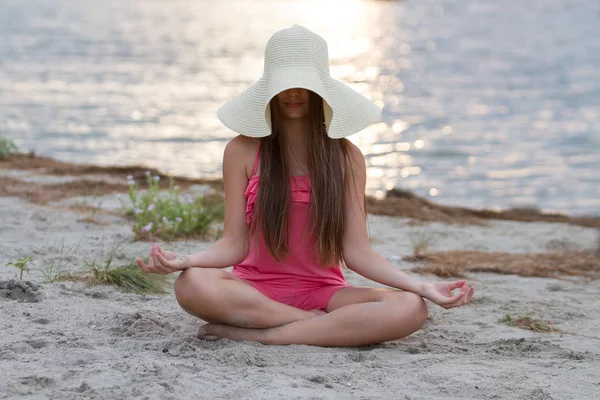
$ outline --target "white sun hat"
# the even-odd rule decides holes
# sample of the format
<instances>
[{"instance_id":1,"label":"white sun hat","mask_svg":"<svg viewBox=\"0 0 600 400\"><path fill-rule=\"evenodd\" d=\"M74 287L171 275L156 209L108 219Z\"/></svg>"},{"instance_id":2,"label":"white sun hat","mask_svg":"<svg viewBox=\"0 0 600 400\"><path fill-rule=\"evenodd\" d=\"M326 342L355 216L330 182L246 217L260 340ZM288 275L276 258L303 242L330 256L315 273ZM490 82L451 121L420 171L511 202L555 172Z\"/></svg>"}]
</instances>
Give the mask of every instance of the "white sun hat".
<instances>
[{"instance_id":1,"label":"white sun hat","mask_svg":"<svg viewBox=\"0 0 600 400\"><path fill-rule=\"evenodd\" d=\"M323 99L326 129L329 137L335 139L342 138L358 132L370 125L379 121L381 117L381 109L361 94L330 76L327 44L322 37L299 25L282 30L274 34L266 44L263 76L255 83L220 107L217 113L221 122L230 129L240 134L251 137L265 137L271 134L271 123L269 103L276 95L285 90L293 88L302 88L315 92Z\"/></svg>"}]
</instances>

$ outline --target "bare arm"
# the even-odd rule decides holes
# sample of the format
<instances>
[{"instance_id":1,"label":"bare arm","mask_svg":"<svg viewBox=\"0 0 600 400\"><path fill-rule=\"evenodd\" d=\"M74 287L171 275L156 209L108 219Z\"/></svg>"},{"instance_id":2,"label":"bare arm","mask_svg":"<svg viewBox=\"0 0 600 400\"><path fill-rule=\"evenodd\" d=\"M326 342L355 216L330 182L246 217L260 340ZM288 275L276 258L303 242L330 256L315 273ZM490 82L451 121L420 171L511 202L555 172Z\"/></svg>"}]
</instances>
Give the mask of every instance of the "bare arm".
<instances>
[{"instance_id":1,"label":"bare arm","mask_svg":"<svg viewBox=\"0 0 600 400\"><path fill-rule=\"evenodd\" d=\"M225 268L237 264L245 259L247 253L245 252L240 242L230 238L223 238L211 244L211 245L203 251L185 256L179 256L176 258L185 262L184 269L197 267L206 268Z\"/></svg>"},{"instance_id":2,"label":"bare arm","mask_svg":"<svg viewBox=\"0 0 600 400\"><path fill-rule=\"evenodd\" d=\"M343 253L346 264L350 269L370 280L395 288L412 292L424 297L445 308L457 307L468 303L474 293L474 287L469 287L466 281L426 283L396 268L384 257L372 248L368 237L366 223L366 211L364 207L364 196L366 184L366 168L364 158L359 148L351 144L350 158L351 166L346 169L349 183L346 188L345 214L346 224L343 240ZM456 289L460 289L459 293L455 295L451 292Z\"/></svg>"},{"instance_id":3,"label":"bare arm","mask_svg":"<svg viewBox=\"0 0 600 400\"><path fill-rule=\"evenodd\" d=\"M212 244L206 249L198 253L185 256L176 256L170 260L158 246L154 246L150 253L148 267L140 259L136 260L142 269L148 272L153 272L165 274L189 268L199 267L204 268L225 268L236 264L244 260L248 254L249 234L249 229L246 223L246 199L244 195L248 180L248 175L246 165L253 160L252 148L244 137L238 136L230 141L225 148L223 159L223 178L225 197L225 214L223 234L222 238Z\"/></svg>"},{"instance_id":4,"label":"bare arm","mask_svg":"<svg viewBox=\"0 0 600 400\"><path fill-rule=\"evenodd\" d=\"M351 165L346 168L348 179L345 198L345 212L346 226L343 238L343 250L344 260L348 268L370 280L389 286L419 294L423 293L423 282L416 278L407 274L393 266L387 259L372 249L367 232L366 221L366 211L364 207L364 196L366 184L366 168L364 158L361 151L351 143L350 154Z\"/></svg>"},{"instance_id":5,"label":"bare arm","mask_svg":"<svg viewBox=\"0 0 600 400\"><path fill-rule=\"evenodd\" d=\"M248 149L248 145L244 142L245 138L238 136L230 141L225 147L223 159L223 178L225 198L225 213L223 237L201 252L187 256L186 267L193 267L225 268L241 262L246 258L248 251L249 228L246 223L246 199L244 195L248 182L247 172L244 160L252 156Z\"/></svg>"}]
</instances>

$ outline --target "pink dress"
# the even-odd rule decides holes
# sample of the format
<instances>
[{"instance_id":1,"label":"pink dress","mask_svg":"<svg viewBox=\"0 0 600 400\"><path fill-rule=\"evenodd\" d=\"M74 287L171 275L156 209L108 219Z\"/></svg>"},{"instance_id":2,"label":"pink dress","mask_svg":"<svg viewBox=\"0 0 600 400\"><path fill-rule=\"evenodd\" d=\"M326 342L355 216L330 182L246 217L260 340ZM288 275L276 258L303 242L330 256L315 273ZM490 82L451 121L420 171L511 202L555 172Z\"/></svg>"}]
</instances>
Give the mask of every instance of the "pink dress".
<instances>
[{"instance_id":1,"label":"pink dress","mask_svg":"<svg viewBox=\"0 0 600 400\"><path fill-rule=\"evenodd\" d=\"M244 261L234 266L232 274L246 281L270 299L305 310L324 309L335 292L348 286L340 266L322 267L318 265L315 253L312 249L316 242L314 233L309 234L310 180L308 176L295 176L291 178L292 202L290 213L290 222L289 253L285 260L281 263L274 259L269 253L260 234L258 244L255 238L251 238L249 252ZM247 200L246 211L246 221L249 225L253 217L253 212L258 194L259 178L256 174L260 150L260 145L255 158L252 175L245 192Z\"/></svg>"}]
</instances>

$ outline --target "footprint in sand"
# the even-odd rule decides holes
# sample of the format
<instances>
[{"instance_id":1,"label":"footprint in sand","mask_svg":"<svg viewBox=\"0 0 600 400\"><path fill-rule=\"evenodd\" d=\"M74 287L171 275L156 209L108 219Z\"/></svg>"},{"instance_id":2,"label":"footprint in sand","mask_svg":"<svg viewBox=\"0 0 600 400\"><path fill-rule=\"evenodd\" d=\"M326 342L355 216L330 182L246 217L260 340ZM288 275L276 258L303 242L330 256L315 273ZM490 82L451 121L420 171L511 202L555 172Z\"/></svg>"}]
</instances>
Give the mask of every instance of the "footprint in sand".
<instances>
[{"instance_id":1,"label":"footprint in sand","mask_svg":"<svg viewBox=\"0 0 600 400\"><path fill-rule=\"evenodd\" d=\"M12 279L7 281L0 281L0 297L11 299L21 302L25 302L32 303L41 301L42 297L42 293L40 290L40 286L32 282Z\"/></svg>"},{"instance_id":2,"label":"footprint in sand","mask_svg":"<svg viewBox=\"0 0 600 400\"><path fill-rule=\"evenodd\" d=\"M116 335L121 336L134 337L146 339L152 337L162 338L175 332L177 329L170 324L164 316L156 313L151 316L137 312L132 314L117 314L115 317L115 324L111 329Z\"/></svg>"}]
</instances>

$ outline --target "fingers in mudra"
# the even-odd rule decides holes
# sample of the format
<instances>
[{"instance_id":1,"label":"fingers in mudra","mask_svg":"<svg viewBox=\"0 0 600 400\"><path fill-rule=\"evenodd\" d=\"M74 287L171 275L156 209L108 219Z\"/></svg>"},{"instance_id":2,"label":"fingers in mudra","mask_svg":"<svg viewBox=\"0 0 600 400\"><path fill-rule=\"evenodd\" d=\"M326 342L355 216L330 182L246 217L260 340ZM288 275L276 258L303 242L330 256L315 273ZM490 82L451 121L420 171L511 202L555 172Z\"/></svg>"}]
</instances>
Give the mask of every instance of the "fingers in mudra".
<instances>
[{"instance_id":1,"label":"fingers in mudra","mask_svg":"<svg viewBox=\"0 0 600 400\"><path fill-rule=\"evenodd\" d=\"M444 308L448 309L462 306L468 304L473 296L475 292L475 287L473 286L469 287L465 281L461 286L457 287L462 291L458 294L458 298L455 301L445 305Z\"/></svg>"},{"instance_id":2,"label":"fingers in mudra","mask_svg":"<svg viewBox=\"0 0 600 400\"><path fill-rule=\"evenodd\" d=\"M154 249L150 252L152 252L152 257L154 265L154 269L159 273L164 275L169 274L175 271L175 270L169 261L168 261L160 254L158 249Z\"/></svg>"},{"instance_id":3,"label":"fingers in mudra","mask_svg":"<svg viewBox=\"0 0 600 400\"><path fill-rule=\"evenodd\" d=\"M153 246L150 251L148 257L148 264L145 264L140 258L136 258L136 262L140 268L144 271L148 273L152 273L165 275L174 271L162 264L158 258L160 253L158 249Z\"/></svg>"},{"instance_id":4,"label":"fingers in mudra","mask_svg":"<svg viewBox=\"0 0 600 400\"><path fill-rule=\"evenodd\" d=\"M165 251L162 249L161 249L159 245L155 243L152 244L152 248L154 251L155 249L157 253L163 256L165 256Z\"/></svg>"}]
</instances>

